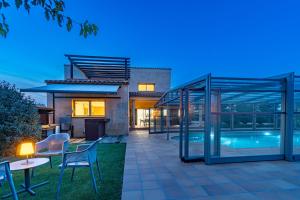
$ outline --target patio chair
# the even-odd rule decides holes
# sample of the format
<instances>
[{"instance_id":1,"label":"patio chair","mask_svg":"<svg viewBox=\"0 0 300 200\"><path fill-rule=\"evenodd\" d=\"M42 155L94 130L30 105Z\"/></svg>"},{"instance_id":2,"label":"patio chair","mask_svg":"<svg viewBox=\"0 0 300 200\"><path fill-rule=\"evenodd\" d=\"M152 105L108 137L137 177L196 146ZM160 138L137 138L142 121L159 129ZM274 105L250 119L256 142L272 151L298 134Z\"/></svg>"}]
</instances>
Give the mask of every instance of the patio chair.
<instances>
[{"instance_id":1,"label":"patio chair","mask_svg":"<svg viewBox=\"0 0 300 200\"><path fill-rule=\"evenodd\" d=\"M62 117L59 119L60 125L60 132L63 133L68 133L72 136L70 137L73 137L73 131L72 118L70 117Z\"/></svg>"},{"instance_id":2,"label":"patio chair","mask_svg":"<svg viewBox=\"0 0 300 200\"><path fill-rule=\"evenodd\" d=\"M12 175L10 169L9 162L7 161L5 161L0 163L0 185L1 187L4 181L8 181L12 195L12 196L14 200L18 200L17 192L16 191L13 180Z\"/></svg>"},{"instance_id":3,"label":"patio chair","mask_svg":"<svg viewBox=\"0 0 300 200\"><path fill-rule=\"evenodd\" d=\"M52 169L53 165L52 167L52 161L51 157L54 156L63 155L64 147L66 151L67 147L68 144L65 144L65 142L70 140L70 137L68 133L59 133L57 134L53 134L49 136L45 139L41 141L36 143L35 148L35 157L49 157L50 165Z\"/></svg>"},{"instance_id":4,"label":"patio chair","mask_svg":"<svg viewBox=\"0 0 300 200\"><path fill-rule=\"evenodd\" d=\"M90 173L92 181L93 187L96 193L98 192L95 178L93 168L93 164L96 163L98 174L101 181L102 177L97 157L97 146L98 142L103 138L99 138L99 139L92 143L88 144L78 145L76 151L70 152L65 152L63 155L62 164L59 165L60 169L61 167L60 173L59 182L57 190L57 199L59 194L62 182L63 174L65 169L68 168L72 168L72 172L71 181L72 181L74 176L75 170L75 168L83 167L87 167L90 169Z\"/></svg>"}]
</instances>

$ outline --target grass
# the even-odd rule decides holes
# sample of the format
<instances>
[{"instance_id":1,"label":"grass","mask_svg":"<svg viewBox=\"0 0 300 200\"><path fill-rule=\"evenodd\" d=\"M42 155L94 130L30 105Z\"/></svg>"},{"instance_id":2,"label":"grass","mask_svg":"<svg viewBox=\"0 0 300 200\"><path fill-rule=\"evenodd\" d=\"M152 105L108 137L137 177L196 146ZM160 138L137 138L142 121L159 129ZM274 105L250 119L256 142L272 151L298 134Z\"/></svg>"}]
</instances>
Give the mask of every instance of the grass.
<instances>
[{"instance_id":1,"label":"grass","mask_svg":"<svg viewBox=\"0 0 300 200\"><path fill-rule=\"evenodd\" d=\"M121 199L124 164L126 144L122 143L118 144L98 144L98 156L103 176L103 182L99 182L99 177L97 173L95 173L99 194L95 194L92 185L90 174L88 168L80 168L76 170L73 183L71 180L71 168L65 170L62 186L60 193L60 199L68 200L81 199L93 199L114 200ZM35 175L31 180L31 184L36 184L48 180L49 184L34 189L36 196L31 196L27 193L18 194L20 199L34 199L38 200L49 199L55 199L59 175L59 170L58 166L61 161L61 157L52 157L53 165L52 170L49 163L36 168L35 171ZM24 171L13 171L13 177L16 189L21 189L20 185L24 180ZM10 192L10 191L6 182L2 191L2 195ZM75 144L70 147L75 149ZM94 166L94 172L96 172L96 166Z\"/></svg>"}]
</instances>

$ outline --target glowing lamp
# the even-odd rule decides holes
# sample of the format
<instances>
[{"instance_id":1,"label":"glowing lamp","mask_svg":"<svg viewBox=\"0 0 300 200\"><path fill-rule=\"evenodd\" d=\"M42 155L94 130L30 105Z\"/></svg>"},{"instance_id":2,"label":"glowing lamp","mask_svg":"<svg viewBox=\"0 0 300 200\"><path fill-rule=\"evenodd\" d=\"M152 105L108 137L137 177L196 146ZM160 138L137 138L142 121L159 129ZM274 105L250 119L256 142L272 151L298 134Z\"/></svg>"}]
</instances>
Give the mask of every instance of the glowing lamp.
<instances>
[{"instance_id":1,"label":"glowing lamp","mask_svg":"<svg viewBox=\"0 0 300 200\"><path fill-rule=\"evenodd\" d=\"M28 156L33 155L34 153L34 148L32 143L28 142L24 143L22 143L20 147L19 155L22 156L26 156L27 158L25 163L23 164L28 164L26 165L30 164L29 159L28 161Z\"/></svg>"}]
</instances>

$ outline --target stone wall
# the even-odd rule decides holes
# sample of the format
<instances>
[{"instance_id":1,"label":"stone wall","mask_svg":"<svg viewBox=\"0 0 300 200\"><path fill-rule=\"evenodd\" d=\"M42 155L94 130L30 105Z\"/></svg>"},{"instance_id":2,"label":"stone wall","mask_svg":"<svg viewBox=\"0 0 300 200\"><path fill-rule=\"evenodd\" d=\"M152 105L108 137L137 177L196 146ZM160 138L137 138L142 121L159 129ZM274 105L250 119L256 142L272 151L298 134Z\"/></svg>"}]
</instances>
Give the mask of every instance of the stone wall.
<instances>
[{"instance_id":1,"label":"stone wall","mask_svg":"<svg viewBox=\"0 0 300 200\"><path fill-rule=\"evenodd\" d=\"M117 95L110 95L88 94L70 94L64 93L56 94L55 103L55 115L56 123L59 123L59 119L62 117L71 117L72 115L72 99L78 99L82 98L87 99L101 99L105 100L105 111L106 115L105 118L108 118L110 121L106 123L106 135L124 135L128 134L129 128L129 107L128 109L129 102L129 98L128 85L122 85L119 89ZM74 129L74 137L84 137L84 120L87 119L83 117L77 118L79 117L72 117L72 122ZM48 107L52 107L52 95L48 94Z\"/></svg>"},{"instance_id":2,"label":"stone wall","mask_svg":"<svg viewBox=\"0 0 300 200\"><path fill-rule=\"evenodd\" d=\"M74 65L73 70L73 78L76 79L87 79L87 78L83 72L76 67ZM64 79L70 79L71 77L70 69L71 69L70 65L64 65Z\"/></svg>"},{"instance_id":3,"label":"stone wall","mask_svg":"<svg viewBox=\"0 0 300 200\"><path fill-rule=\"evenodd\" d=\"M155 85L155 92L165 92L170 89L171 81L171 69L169 68L141 68L135 67L137 68L132 67L131 70L131 75L129 83L129 91L132 92L137 92L138 90L138 84L141 83L154 83Z\"/></svg>"}]
</instances>

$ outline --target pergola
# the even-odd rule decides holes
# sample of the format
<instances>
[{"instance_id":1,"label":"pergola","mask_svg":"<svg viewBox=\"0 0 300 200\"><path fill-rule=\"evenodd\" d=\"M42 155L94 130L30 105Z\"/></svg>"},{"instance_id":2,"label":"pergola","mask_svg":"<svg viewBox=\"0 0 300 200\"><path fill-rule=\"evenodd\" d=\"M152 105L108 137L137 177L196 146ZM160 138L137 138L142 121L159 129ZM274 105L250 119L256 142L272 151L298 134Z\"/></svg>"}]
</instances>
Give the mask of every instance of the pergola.
<instances>
[{"instance_id":1,"label":"pergola","mask_svg":"<svg viewBox=\"0 0 300 200\"><path fill-rule=\"evenodd\" d=\"M71 79L73 79L74 67L74 66L81 70L89 79L97 79L101 78L110 79L121 79L128 80L130 77L130 58L122 57L114 57L100 56L96 56L76 55L66 54L65 56L67 57L70 62L70 68L71 66L70 75Z\"/></svg>"}]
</instances>

